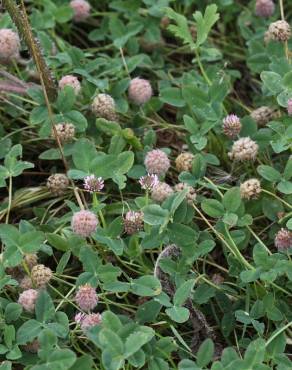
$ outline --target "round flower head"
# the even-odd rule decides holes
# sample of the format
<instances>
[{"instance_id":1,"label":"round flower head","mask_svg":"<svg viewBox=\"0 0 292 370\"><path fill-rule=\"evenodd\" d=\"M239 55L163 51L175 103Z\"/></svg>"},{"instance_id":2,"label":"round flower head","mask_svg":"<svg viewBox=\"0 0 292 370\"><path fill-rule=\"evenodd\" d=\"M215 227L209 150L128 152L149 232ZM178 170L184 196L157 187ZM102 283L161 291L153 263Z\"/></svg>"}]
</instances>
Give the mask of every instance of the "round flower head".
<instances>
[{"instance_id":1,"label":"round flower head","mask_svg":"<svg viewBox=\"0 0 292 370\"><path fill-rule=\"evenodd\" d=\"M192 168L192 164L194 157L195 156L191 153L188 152L184 153L179 154L175 161L176 167L176 169L180 172L186 171L190 172Z\"/></svg>"},{"instance_id":2,"label":"round flower head","mask_svg":"<svg viewBox=\"0 0 292 370\"><path fill-rule=\"evenodd\" d=\"M84 189L89 192L92 193L101 191L104 187L104 182L102 178L100 177L98 178L93 175L89 175L91 176L86 176L84 179Z\"/></svg>"},{"instance_id":3,"label":"round flower head","mask_svg":"<svg viewBox=\"0 0 292 370\"><path fill-rule=\"evenodd\" d=\"M93 113L98 117L104 118L110 121L115 121L117 118L114 99L109 95L107 94L101 93L96 96L93 100L91 107Z\"/></svg>"},{"instance_id":4,"label":"round flower head","mask_svg":"<svg viewBox=\"0 0 292 370\"><path fill-rule=\"evenodd\" d=\"M75 135L75 127L73 124L64 122L63 123L59 123L55 125L55 129L59 139L61 142L62 143L71 142L73 139ZM51 136L54 138L55 138L54 131L52 130Z\"/></svg>"},{"instance_id":5,"label":"round flower head","mask_svg":"<svg viewBox=\"0 0 292 370\"><path fill-rule=\"evenodd\" d=\"M255 11L255 13L257 16L266 18L272 16L275 10L275 5L273 1L271 0L256 0Z\"/></svg>"},{"instance_id":6,"label":"round flower head","mask_svg":"<svg viewBox=\"0 0 292 370\"><path fill-rule=\"evenodd\" d=\"M283 42L288 41L291 36L291 30L290 26L286 21L282 20L278 20L278 21L271 23L268 30L272 39L276 41Z\"/></svg>"},{"instance_id":7,"label":"round flower head","mask_svg":"<svg viewBox=\"0 0 292 370\"><path fill-rule=\"evenodd\" d=\"M63 76L59 82L59 88L64 90L65 86L71 86L73 89L75 93L75 95L78 95L81 89L81 86L79 81L78 78L72 75L65 75L67 76Z\"/></svg>"},{"instance_id":8,"label":"round flower head","mask_svg":"<svg viewBox=\"0 0 292 370\"><path fill-rule=\"evenodd\" d=\"M26 254L24 257L24 261L29 270L31 270L36 264L37 266L38 260L38 258L36 254Z\"/></svg>"},{"instance_id":9,"label":"round flower head","mask_svg":"<svg viewBox=\"0 0 292 370\"><path fill-rule=\"evenodd\" d=\"M149 174L145 176L144 176L139 179L139 183L140 183L142 189L147 190L151 190L157 185L159 181L157 175L153 174Z\"/></svg>"},{"instance_id":10,"label":"round flower head","mask_svg":"<svg viewBox=\"0 0 292 370\"><path fill-rule=\"evenodd\" d=\"M100 324L102 320L102 316L98 313L93 313L89 314L85 314L80 323L81 329L84 330L90 329L90 328Z\"/></svg>"},{"instance_id":11,"label":"round flower head","mask_svg":"<svg viewBox=\"0 0 292 370\"><path fill-rule=\"evenodd\" d=\"M17 59L19 56L20 42L19 37L17 33L10 29L2 28L4 29L0 29L0 60L7 62L11 61L13 59Z\"/></svg>"},{"instance_id":12,"label":"round flower head","mask_svg":"<svg viewBox=\"0 0 292 370\"><path fill-rule=\"evenodd\" d=\"M75 301L82 311L89 311L95 308L98 302L98 297L96 291L93 287L88 284L84 284L86 285L82 285L79 287L75 297Z\"/></svg>"},{"instance_id":13,"label":"round flower head","mask_svg":"<svg viewBox=\"0 0 292 370\"><path fill-rule=\"evenodd\" d=\"M38 265L34 266L31 271L31 278L34 285L38 288L42 288L46 286L46 284L48 284L52 277L52 273L51 269L41 264Z\"/></svg>"},{"instance_id":14,"label":"round flower head","mask_svg":"<svg viewBox=\"0 0 292 370\"><path fill-rule=\"evenodd\" d=\"M266 124L274 118L274 115L275 113L273 109L267 106L263 106L254 110L250 115L253 120L261 127L265 126Z\"/></svg>"},{"instance_id":15,"label":"round flower head","mask_svg":"<svg viewBox=\"0 0 292 370\"><path fill-rule=\"evenodd\" d=\"M124 226L125 232L129 235L135 234L137 232L143 229L143 214L142 212L128 211L124 219Z\"/></svg>"},{"instance_id":16,"label":"round flower head","mask_svg":"<svg viewBox=\"0 0 292 370\"><path fill-rule=\"evenodd\" d=\"M55 195L61 195L65 193L65 192L68 188L69 184L69 180L65 174L54 174L50 176L47 181L47 187L52 194Z\"/></svg>"},{"instance_id":17,"label":"round flower head","mask_svg":"<svg viewBox=\"0 0 292 370\"><path fill-rule=\"evenodd\" d=\"M196 192L194 188L185 183L179 183L175 186L174 190L177 192L180 192L186 189L187 189L186 198L189 204L191 204L196 200L196 196L197 196Z\"/></svg>"},{"instance_id":18,"label":"round flower head","mask_svg":"<svg viewBox=\"0 0 292 370\"><path fill-rule=\"evenodd\" d=\"M240 132L242 126L240 120L238 116L234 114L229 114L231 115L227 115L223 120L223 124L222 128L224 133L228 138L232 139L236 137L237 137Z\"/></svg>"},{"instance_id":19,"label":"round flower head","mask_svg":"<svg viewBox=\"0 0 292 370\"><path fill-rule=\"evenodd\" d=\"M75 213L74 214L72 218L72 222L71 225L74 233L84 237L88 237L95 231L97 227L99 222L97 217L93 212L86 210L82 210Z\"/></svg>"},{"instance_id":20,"label":"round flower head","mask_svg":"<svg viewBox=\"0 0 292 370\"><path fill-rule=\"evenodd\" d=\"M170 167L170 162L168 157L162 150L156 149L155 150L149 151L146 155L144 162L146 169L149 174L156 174L159 176L163 175L167 172Z\"/></svg>"},{"instance_id":21,"label":"round flower head","mask_svg":"<svg viewBox=\"0 0 292 370\"><path fill-rule=\"evenodd\" d=\"M275 245L277 248L277 249L281 251L286 250L292 247L292 232L287 229L283 228L281 228L276 235L275 240Z\"/></svg>"},{"instance_id":22,"label":"round flower head","mask_svg":"<svg viewBox=\"0 0 292 370\"><path fill-rule=\"evenodd\" d=\"M75 22L79 22L84 20L88 18L90 14L90 10L91 6L90 5L87 1L83 0L72 0L70 3L70 7L72 8L74 13L73 18Z\"/></svg>"},{"instance_id":23,"label":"round flower head","mask_svg":"<svg viewBox=\"0 0 292 370\"><path fill-rule=\"evenodd\" d=\"M130 81L128 92L128 93L130 100L134 102L135 104L140 105L144 104L148 101L149 101L152 96L153 93L151 85L148 80L143 79L139 78L135 78Z\"/></svg>"},{"instance_id":24,"label":"round flower head","mask_svg":"<svg viewBox=\"0 0 292 370\"><path fill-rule=\"evenodd\" d=\"M292 99L289 99L288 102L287 108L287 112L289 116L292 116Z\"/></svg>"},{"instance_id":25,"label":"round flower head","mask_svg":"<svg viewBox=\"0 0 292 370\"><path fill-rule=\"evenodd\" d=\"M31 289L33 288L33 284L31 279L30 277L26 275L27 276L25 276L20 280L19 285L22 290L26 290Z\"/></svg>"},{"instance_id":26,"label":"round flower head","mask_svg":"<svg viewBox=\"0 0 292 370\"><path fill-rule=\"evenodd\" d=\"M240 190L241 198L249 200L252 199L256 199L261 192L261 188L260 181L257 179L249 179L240 185Z\"/></svg>"},{"instance_id":27,"label":"round flower head","mask_svg":"<svg viewBox=\"0 0 292 370\"><path fill-rule=\"evenodd\" d=\"M256 157L258 152L258 147L257 143L252 140L248 137L244 137L234 142L232 147L231 152L228 153L229 158L232 159L236 161L240 161L255 160Z\"/></svg>"},{"instance_id":28,"label":"round flower head","mask_svg":"<svg viewBox=\"0 0 292 370\"><path fill-rule=\"evenodd\" d=\"M38 293L38 291L34 289L30 289L23 291L19 296L18 303L22 306L24 310L29 312L33 312L35 308L35 304L37 299Z\"/></svg>"},{"instance_id":29,"label":"round flower head","mask_svg":"<svg viewBox=\"0 0 292 370\"><path fill-rule=\"evenodd\" d=\"M155 201L161 203L165 200L172 194L173 194L173 190L167 183L163 182L160 182L152 189L151 194L151 199Z\"/></svg>"}]
</instances>

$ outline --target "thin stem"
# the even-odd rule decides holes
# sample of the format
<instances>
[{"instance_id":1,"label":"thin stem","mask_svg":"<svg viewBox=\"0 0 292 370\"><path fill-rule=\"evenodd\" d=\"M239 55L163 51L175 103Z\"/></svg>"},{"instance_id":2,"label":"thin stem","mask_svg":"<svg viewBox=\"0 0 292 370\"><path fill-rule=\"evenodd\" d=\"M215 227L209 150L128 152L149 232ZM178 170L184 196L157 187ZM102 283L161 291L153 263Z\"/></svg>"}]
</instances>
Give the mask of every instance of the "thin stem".
<instances>
[{"instance_id":1,"label":"thin stem","mask_svg":"<svg viewBox=\"0 0 292 370\"><path fill-rule=\"evenodd\" d=\"M266 343L265 346L266 347L280 334L290 327L291 325L292 327L292 321L290 322L283 327L281 328L272 335Z\"/></svg>"},{"instance_id":2,"label":"thin stem","mask_svg":"<svg viewBox=\"0 0 292 370\"><path fill-rule=\"evenodd\" d=\"M9 218L12 202L12 177L10 174L9 179L9 192L8 207L6 217L6 224L10 223L9 222Z\"/></svg>"},{"instance_id":3,"label":"thin stem","mask_svg":"<svg viewBox=\"0 0 292 370\"><path fill-rule=\"evenodd\" d=\"M281 202L286 206L291 209L292 209L292 206L288 203L273 193L267 190L263 189L262 188L262 192L263 192L275 198Z\"/></svg>"}]
</instances>

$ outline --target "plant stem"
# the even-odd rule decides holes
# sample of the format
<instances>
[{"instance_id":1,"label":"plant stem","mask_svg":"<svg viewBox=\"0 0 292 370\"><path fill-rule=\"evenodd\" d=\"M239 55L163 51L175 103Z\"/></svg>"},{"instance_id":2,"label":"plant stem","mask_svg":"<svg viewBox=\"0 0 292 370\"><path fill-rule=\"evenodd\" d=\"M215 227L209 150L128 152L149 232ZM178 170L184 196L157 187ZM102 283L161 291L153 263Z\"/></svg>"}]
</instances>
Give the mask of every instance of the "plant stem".
<instances>
[{"instance_id":1,"label":"plant stem","mask_svg":"<svg viewBox=\"0 0 292 370\"><path fill-rule=\"evenodd\" d=\"M9 191L8 189L9 193L8 206L6 217L6 224L10 223L9 222L9 218L12 202L12 177L10 174L9 179Z\"/></svg>"}]
</instances>

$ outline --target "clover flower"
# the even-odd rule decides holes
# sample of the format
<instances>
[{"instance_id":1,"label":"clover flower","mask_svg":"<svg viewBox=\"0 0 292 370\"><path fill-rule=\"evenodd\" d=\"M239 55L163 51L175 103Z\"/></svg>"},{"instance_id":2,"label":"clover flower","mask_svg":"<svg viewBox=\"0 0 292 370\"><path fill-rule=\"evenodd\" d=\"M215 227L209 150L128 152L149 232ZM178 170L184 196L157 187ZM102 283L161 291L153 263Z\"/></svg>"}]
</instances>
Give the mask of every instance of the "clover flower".
<instances>
[{"instance_id":1,"label":"clover flower","mask_svg":"<svg viewBox=\"0 0 292 370\"><path fill-rule=\"evenodd\" d=\"M254 159L256 158L258 151L258 144L248 137L244 137L234 142L232 147L231 152L228 153L229 158L238 161L256 160Z\"/></svg>"},{"instance_id":2,"label":"clover flower","mask_svg":"<svg viewBox=\"0 0 292 370\"><path fill-rule=\"evenodd\" d=\"M70 86L73 88L75 95L78 95L80 93L81 89L81 85L77 77L76 77L72 75L65 75L67 76L63 76L59 82L59 87L61 90L65 88L65 86Z\"/></svg>"},{"instance_id":3,"label":"clover flower","mask_svg":"<svg viewBox=\"0 0 292 370\"><path fill-rule=\"evenodd\" d=\"M99 93L93 100L91 107L93 113L98 117L104 118L110 121L115 121L117 118L116 112L115 103L114 99L109 95L104 93Z\"/></svg>"},{"instance_id":4,"label":"clover flower","mask_svg":"<svg viewBox=\"0 0 292 370\"><path fill-rule=\"evenodd\" d=\"M156 174L159 176L163 175L167 172L170 167L170 162L168 157L163 151L159 149L155 149L148 152L146 155L144 162L147 172L151 174Z\"/></svg>"},{"instance_id":5,"label":"clover flower","mask_svg":"<svg viewBox=\"0 0 292 370\"><path fill-rule=\"evenodd\" d=\"M223 120L223 124L222 128L224 133L228 138L232 139L234 138L240 133L242 125L238 116L234 114L229 114L231 115L227 115Z\"/></svg>"},{"instance_id":6,"label":"clover flower","mask_svg":"<svg viewBox=\"0 0 292 370\"><path fill-rule=\"evenodd\" d=\"M142 79L137 77L138 78L131 79L128 91L129 97L135 104L140 105L144 104L148 101L149 101L153 93L151 85L148 80Z\"/></svg>"},{"instance_id":7,"label":"clover flower","mask_svg":"<svg viewBox=\"0 0 292 370\"><path fill-rule=\"evenodd\" d=\"M157 202L161 203L165 200L171 195L172 195L174 191L173 190L171 186L164 182L160 182L152 189L151 194L151 199Z\"/></svg>"},{"instance_id":8,"label":"clover flower","mask_svg":"<svg viewBox=\"0 0 292 370\"><path fill-rule=\"evenodd\" d=\"M241 198L249 200L252 199L256 199L261 192L261 188L260 181L257 179L249 179L240 185L240 190Z\"/></svg>"},{"instance_id":9,"label":"clover flower","mask_svg":"<svg viewBox=\"0 0 292 370\"><path fill-rule=\"evenodd\" d=\"M84 189L90 193L99 192L104 188L104 181L101 176L97 178L95 175L89 175L84 178Z\"/></svg>"},{"instance_id":10,"label":"clover flower","mask_svg":"<svg viewBox=\"0 0 292 370\"><path fill-rule=\"evenodd\" d=\"M92 212L87 210L82 210L77 212L73 215L71 224L73 232L81 236L86 237L90 236L96 229L99 223L97 216Z\"/></svg>"},{"instance_id":11,"label":"clover flower","mask_svg":"<svg viewBox=\"0 0 292 370\"><path fill-rule=\"evenodd\" d=\"M143 229L143 212L129 211L128 211L125 216L124 221L124 226L125 232L129 235L130 235L134 234Z\"/></svg>"},{"instance_id":12,"label":"clover flower","mask_svg":"<svg viewBox=\"0 0 292 370\"><path fill-rule=\"evenodd\" d=\"M98 302L98 297L95 288L94 288L88 284L84 284L86 285L82 285L79 287L75 297L75 300L80 309L84 311L89 311L95 308Z\"/></svg>"},{"instance_id":13,"label":"clover flower","mask_svg":"<svg viewBox=\"0 0 292 370\"><path fill-rule=\"evenodd\" d=\"M31 313L33 312L35 308L35 304L37 299L38 293L38 291L34 289L29 289L24 291L19 295L18 302L23 308L24 310L29 312Z\"/></svg>"},{"instance_id":14,"label":"clover flower","mask_svg":"<svg viewBox=\"0 0 292 370\"><path fill-rule=\"evenodd\" d=\"M69 181L68 177L64 174L52 174L47 180L47 187L52 194L55 195L60 195L64 194L66 190L67 190L69 185Z\"/></svg>"},{"instance_id":15,"label":"clover flower","mask_svg":"<svg viewBox=\"0 0 292 370\"><path fill-rule=\"evenodd\" d=\"M176 167L176 169L180 172L187 171L191 171L192 167L192 163L194 158L194 156L192 153L186 152L184 153L179 154L175 161Z\"/></svg>"},{"instance_id":16,"label":"clover flower","mask_svg":"<svg viewBox=\"0 0 292 370\"><path fill-rule=\"evenodd\" d=\"M140 178L139 181L140 184L142 189L149 191L151 190L158 184L159 180L157 175L155 174L147 174L147 175Z\"/></svg>"}]
</instances>

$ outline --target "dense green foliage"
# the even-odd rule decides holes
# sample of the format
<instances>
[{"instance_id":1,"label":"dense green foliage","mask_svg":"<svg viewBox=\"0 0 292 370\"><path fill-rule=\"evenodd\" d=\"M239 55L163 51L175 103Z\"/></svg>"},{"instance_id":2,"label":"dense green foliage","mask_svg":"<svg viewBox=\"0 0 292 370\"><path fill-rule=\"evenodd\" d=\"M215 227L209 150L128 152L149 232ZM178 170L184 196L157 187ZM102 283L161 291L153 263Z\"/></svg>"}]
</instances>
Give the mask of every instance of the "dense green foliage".
<instances>
[{"instance_id":1,"label":"dense green foliage","mask_svg":"<svg viewBox=\"0 0 292 370\"><path fill-rule=\"evenodd\" d=\"M292 368L291 350L292 338L292 235L292 108L289 116L288 102L292 97L292 39L282 42L266 37L269 24L283 18L292 23L292 2L279 0L271 17L264 18L255 14L255 1L219 0L91 0L90 16L80 22L73 19L73 11L67 0L37 0L25 1L29 22L37 43L28 40L28 24L23 30L10 19L7 4L18 4L23 13L23 1L5 0L0 15L0 30L7 28L20 32L21 52L18 58L2 61L0 40L0 193L3 201L0 207L0 238L2 245L0 268L0 359L0 369L63 370L117 369L184 370L288 370ZM167 167L159 179L174 188L161 202L138 182L155 163L145 167L145 156L154 149L161 149L170 160L158 158L159 165ZM100 323L82 328L84 310L76 295L77 289L87 284L97 290L98 304L91 311L101 315ZM71 220L82 209L90 210L98 218L87 238ZM143 104L135 104L135 100L143 98L148 86L131 95L128 84L137 76L151 82L154 95ZM48 267L53 273L43 285L39 281L27 258L37 254L38 263ZM107 117L99 109L111 109L104 105L93 108L92 103L102 92L114 98L115 108ZM75 75L82 85L79 93L70 86L55 89L52 80L59 81L66 75ZM71 141L61 140L53 126L64 122L74 125L75 135ZM46 187L47 177L56 173L67 174L65 189ZM103 179L104 187L95 192L86 191L83 182L90 175ZM239 133L233 135L223 122L229 114L236 114L240 121ZM20 297L28 288L37 289L37 298L31 311ZM189 166L179 166L176 159L183 152L192 153ZM37 69L31 54L39 46L44 57ZM139 212L142 222L127 220L128 210ZM247 138L250 149L234 148L241 138ZM256 108L269 107L267 117L258 118ZM257 179L258 183L246 184L249 179ZM24 289L24 278L32 284ZM184 182L183 191L176 186Z\"/></svg>"}]
</instances>

